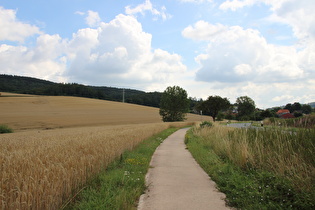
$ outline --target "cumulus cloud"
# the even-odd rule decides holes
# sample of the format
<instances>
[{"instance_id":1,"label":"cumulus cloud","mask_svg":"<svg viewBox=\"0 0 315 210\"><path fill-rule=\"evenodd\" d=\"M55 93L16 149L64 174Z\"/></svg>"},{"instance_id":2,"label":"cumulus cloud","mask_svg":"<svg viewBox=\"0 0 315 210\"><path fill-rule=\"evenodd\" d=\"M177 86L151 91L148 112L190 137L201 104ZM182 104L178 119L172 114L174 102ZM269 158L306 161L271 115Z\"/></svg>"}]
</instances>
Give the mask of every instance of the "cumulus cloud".
<instances>
[{"instance_id":1,"label":"cumulus cloud","mask_svg":"<svg viewBox=\"0 0 315 210\"><path fill-rule=\"evenodd\" d=\"M274 22L279 22L291 26L293 30L295 36L300 39L303 38L315 37L315 25L313 24L315 21L315 17L313 14L315 9L315 5L313 0L276 0L278 1L270 0L227 0L218 7L223 10L230 10L235 11L244 7L248 6L252 6L256 4L264 4L270 6L270 10L272 11L272 15L267 20Z\"/></svg>"},{"instance_id":2,"label":"cumulus cloud","mask_svg":"<svg viewBox=\"0 0 315 210\"><path fill-rule=\"evenodd\" d=\"M226 95L230 98L235 98L235 96L246 95L252 96L261 105L266 106L266 99L269 104L288 100L291 98L283 96L291 96L296 99L303 91L307 97L299 98L301 102L307 102L307 99L312 100L315 96L312 92L311 87L314 86L311 78L315 78L315 44L311 40L306 47L288 46L279 46L268 43L259 31L252 29L245 29L239 26L230 26L219 24L212 24L205 21L199 21L194 24L187 27L182 31L182 36L205 44L205 51L196 56L195 60L200 66L196 71L196 81L209 84L207 90L213 93Z\"/></svg>"},{"instance_id":3,"label":"cumulus cloud","mask_svg":"<svg viewBox=\"0 0 315 210\"><path fill-rule=\"evenodd\" d=\"M30 76L57 81L66 81L62 78L62 74L66 67L66 60L62 53L64 50L65 44L59 35L49 35L45 34L38 37L36 43L36 47L30 48L23 46L13 46L5 44L0 45L0 54L1 72L7 74L14 74L23 75Z\"/></svg>"},{"instance_id":4,"label":"cumulus cloud","mask_svg":"<svg viewBox=\"0 0 315 210\"><path fill-rule=\"evenodd\" d=\"M92 81L99 84L110 84L114 85L126 83L133 84L141 83L142 85L157 82L163 82L171 79L176 73L185 71L186 67L181 62L181 57L176 54L171 54L160 49L156 49L152 51L151 43L152 35L143 31L142 26L135 17L128 15L119 14L115 19L107 23L101 23L97 29L82 29L75 34L69 44L69 50L70 66L66 75L75 75L73 79L84 82Z\"/></svg>"},{"instance_id":5,"label":"cumulus cloud","mask_svg":"<svg viewBox=\"0 0 315 210\"><path fill-rule=\"evenodd\" d=\"M277 21L288 25L292 27L295 36L299 39L310 38L315 39L315 24L314 26L315 18L314 13L315 5L313 0L287 0L283 1L281 5L277 5L271 4L274 12L268 19L272 21Z\"/></svg>"},{"instance_id":6,"label":"cumulus cloud","mask_svg":"<svg viewBox=\"0 0 315 210\"><path fill-rule=\"evenodd\" d=\"M228 27L225 26L221 24L211 24L205 21L201 20L194 24L194 26L191 26L191 25L187 27L182 31L182 35L187 38L193 39L194 40L203 41L210 40L214 37L218 35L223 33L228 30Z\"/></svg>"},{"instance_id":7,"label":"cumulus cloud","mask_svg":"<svg viewBox=\"0 0 315 210\"><path fill-rule=\"evenodd\" d=\"M101 18L99 16L98 12L96 12L89 10L88 12L88 16L86 18L86 23L89 24L87 25L91 27L95 27L99 26L100 22L101 24Z\"/></svg>"},{"instance_id":8,"label":"cumulus cloud","mask_svg":"<svg viewBox=\"0 0 315 210\"><path fill-rule=\"evenodd\" d=\"M262 35L257 30L249 29L244 29L239 26L224 26L220 24L211 24L203 21L199 21L193 26L189 26L182 31L183 37L201 41L207 41L208 45L205 53L198 55L195 59L201 66L196 75L197 80L206 81L210 82L214 81L227 82L225 83L236 82L252 81L261 82L277 82L299 80L305 79L314 74L312 70L315 66L312 60L314 53L310 54L306 53L305 50L310 51L310 49L299 51L293 46L276 46L268 43Z\"/></svg>"},{"instance_id":9,"label":"cumulus cloud","mask_svg":"<svg viewBox=\"0 0 315 210\"><path fill-rule=\"evenodd\" d=\"M148 11L154 16L155 16L155 19L157 19L157 17L161 17L164 20L171 18L171 15L167 13L166 14L166 10L165 6L161 7L161 9L159 10L155 8L154 8L150 0L146 0L143 4L140 4L133 8L132 9L130 5L125 7L125 13L128 15L135 15L139 13L143 15L145 15L145 12Z\"/></svg>"},{"instance_id":10,"label":"cumulus cloud","mask_svg":"<svg viewBox=\"0 0 315 210\"><path fill-rule=\"evenodd\" d=\"M76 12L76 14L83 15L87 15L86 20L90 28L79 29L70 39L64 39L57 34L51 35L41 33L36 39L35 45L23 46L15 46L7 44L0 45L0 55L1 73L8 74L15 74L29 76L61 82L72 81L87 84L100 85L125 86L131 86L143 89L158 83L168 82L178 74L186 71L186 66L182 64L181 57L177 54L168 52L161 49L152 49L151 41L152 35L143 31L141 23L133 16L120 14L109 22L101 22L97 12L89 11L87 13L81 12ZM6 40L10 40L8 37L13 32L17 37L11 36L12 40L17 41L22 41L27 37L41 32L36 27L16 21L14 10L6 10L1 8L1 15L0 23L4 32L9 31L5 35L1 32L0 37ZM17 29L22 29L21 33L16 33ZM12 24L16 28L11 30L10 28Z\"/></svg>"},{"instance_id":11,"label":"cumulus cloud","mask_svg":"<svg viewBox=\"0 0 315 210\"><path fill-rule=\"evenodd\" d=\"M85 19L86 23L89 27L98 27L100 25L101 21L101 19L98 13L98 12L93 11L89 10L87 11L87 15ZM82 16L86 15L86 13L81 11L77 11L74 13Z\"/></svg>"},{"instance_id":12,"label":"cumulus cloud","mask_svg":"<svg viewBox=\"0 0 315 210\"><path fill-rule=\"evenodd\" d=\"M0 6L0 25L1 31L0 36L0 40L5 41L15 41L22 42L28 37L36 34L40 34L41 33L38 27L19 21L16 17L16 12L15 10L5 9L4 8Z\"/></svg>"}]
</instances>

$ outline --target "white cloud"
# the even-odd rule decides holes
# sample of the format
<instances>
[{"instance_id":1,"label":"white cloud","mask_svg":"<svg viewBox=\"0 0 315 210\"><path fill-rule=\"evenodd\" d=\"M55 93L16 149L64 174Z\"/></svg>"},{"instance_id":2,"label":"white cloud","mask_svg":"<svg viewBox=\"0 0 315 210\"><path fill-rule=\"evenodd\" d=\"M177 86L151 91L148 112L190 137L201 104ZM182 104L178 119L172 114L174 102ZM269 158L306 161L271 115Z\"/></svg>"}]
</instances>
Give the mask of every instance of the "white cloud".
<instances>
[{"instance_id":1,"label":"white cloud","mask_svg":"<svg viewBox=\"0 0 315 210\"><path fill-rule=\"evenodd\" d=\"M298 50L293 46L277 46L267 43L258 30L248 29L244 29L238 26L226 26L219 24L214 25L203 21L199 21L193 26L189 26L182 31L183 36L190 39L207 41L208 45L206 53L201 54L194 59L202 66L197 73L197 80L212 82L210 81L231 82L252 81L261 82L275 82L299 80L307 79L310 75L314 75L314 69L315 67L313 59L315 55L312 51L314 44L302 50Z\"/></svg>"},{"instance_id":2,"label":"white cloud","mask_svg":"<svg viewBox=\"0 0 315 210\"><path fill-rule=\"evenodd\" d=\"M98 27L100 25L101 21L101 19L98 13L98 12L93 11L89 10L87 11L87 15L85 19L86 23L89 27ZM86 13L81 11L77 11L74 13L82 16L86 15Z\"/></svg>"},{"instance_id":3,"label":"white cloud","mask_svg":"<svg viewBox=\"0 0 315 210\"><path fill-rule=\"evenodd\" d=\"M90 10L88 12L88 16L86 18L86 23L89 25L87 26L94 27L100 26L99 25L101 22L101 18L100 18L98 13Z\"/></svg>"},{"instance_id":4,"label":"white cloud","mask_svg":"<svg viewBox=\"0 0 315 210\"><path fill-rule=\"evenodd\" d=\"M250 6L257 2L257 0L228 0L224 2L218 7L223 10L227 10L229 9L233 11L237 11L235 10L242 8L246 6Z\"/></svg>"},{"instance_id":5,"label":"white cloud","mask_svg":"<svg viewBox=\"0 0 315 210\"><path fill-rule=\"evenodd\" d=\"M230 10L235 11L244 7L248 6L252 6L256 4L264 4L270 6L270 10L274 13L267 19L273 22L279 22L291 26L293 30L295 36L300 39L304 38L308 38L310 37L315 38L315 17L314 13L315 7L314 0L254 0L227 0L218 7L223 10Z\"/></svg>"},{"instance_id":6,"label":"white cloud","mask_svg":"<svg viewBox=\"0 0 315 210\"><path fill-rule=\"evenodd\" d=\"M238 64L240 65L236 65L234 68L235 73L241 76L243 75L247 75L251 73L252 71L252 67L250 65L246 64Z\"/></svg>"},{"instance_id":7,"label":"white cloud","mask_svg":"<svg viewBox=\"0 0 315 210\"><path fill-rule=\"evenodd\" d=\"M279 5L275 6L273 5L272 9L275 13L268 19L275 21L281 22L291 26L293 30L295 36L300 39L306 38L310 38L315 39L315 14L314 16L315 5L313 0L292 0L290 1L288 0L283 2L279 7Z\"/></svg>"},{"instance_id":8,"label":"white cloud","mask_svg":"<svg viewBox=\"0 0 315 210\"><path fill-rule=\"evenodd\" d=\"M294 97L290 95L280 95L282 96L277 96L271 99L273 101L277 102L286 100L287 101L294 100Z\"/></svg>"},{"instance_id":9,"label":"white cloud","mask_svg":"<svg viewBox=\"0 0 315 210\"><path fill-rule=\"evenodd\" d=\"M202 84L207 91L203 94L217 94L229 97L233 101L238 96L243 95L247 95L253 98L262 107L268 107L268 104L285 104L290 99L295 100L299 99L301 103L305 103L315 98L314 89L314 84L311 78L315 78L315 43L309 40L308 45L302 48L295 46L279 46L267 43L266 39L261 35L259 31L251 29L245 29L239 26L227 26L220 24L213 24L203 21L198 21L193 25L186 27L182 32L183 36L193 40L206 42L205 51L196 56L195 60L200 66L196 71L196 84ZM204 92L203 88L199 88L200 92ZM305 97L299 97L302 92ZM292 97L291 98L285 97L283 95Z\"/></svg>"},{"instance_id":10,"label":"white cloud","mask_svg":"<svg viewBox=\"0 0 315 210\"><path fill-rule=\"evenodd\" d=\"M165 6L161 7L161 9L159 10L153 7L153 6L150 0L144 0L146 1L142 4L137 5L137 6L133 8L132 9L130 5L125 7L125 13L128 15L135 15L139 13L143 15L145 15L146 10L147 11L151 12L152 15L156 17L155 20L157 17L161 17L164 20L171 18L171 15L167 13L166 14L166 10Z\"/></svg>"},{"instance_id":11,"label":"white cloud","mask_svg":"<svg viewBox=\"0 0 315 210\"><path fill-rule=\"evenodd\" d=\"M41 33L38 27L25 23L22 22L16 19L16 12L15 10L5 9L4 8L0 6L0 26L1 30L0 35L0 40L7 41L15 41L22 42L28 37L36 34L40 34Z\"/></svg>"},{"instance_id":12,"label":"white cloud","mask_svg":"<svg viewBox=\"0 0 315 210\"><path fill-rule=\"evenodd\" d=\"M228 30L228 27L225 26L221 24L218 24L214 25L202 20L195 23L194 26L189 26L185 28L182 32L182 35L187 38L189 38L195 40L203 41L208 40L208 41L212 39L216 36Z\"/></svg>"},{"instance_id":13,"label":"white cloud","mask_svg":"<svg viewBox=\"0 0 315 210\"><path fill-rule=\"evenodd\" d=\"M120 14L114 19L108 23L101 23L99 28L95 29L81 29L75 34L69 44L69 59L70 66L66 75L72 75L73 80L85 83L92 81L96 84L109 85L118 85L127 84L136 86L141 83L142 87L158 82L164 82L172 79L178 73L184 72L186 68L181 62L181 57L176 54L171 54L160 49L156 49L152 51L151 41L152 35L143 31L142 26L133 16L124 15Z\"/></svg>"},{"instance_id":14,"label":"white cloud","mask_svg":"<svg viewBox=\"0 0 315 210\"><path fill-rule=\"evenodd\" d=\"M178 0L178 1L186 3L198 3L199 4L205 2L213 2L213 0Z\"/></svg>"},{"instance_id":15,"label":"white cloud","mask_svg":"<svg viewBox=\"0 0 315 210\"><path fill-rule=\"evenodd\" d=\"M45 34L37 37L36 47L30 48L23 46L12 46L4 44L0 46L0 56L1 72L5 74L15 74L20 75L31 76L45 79L49 79L55 81L65 81L62 75L65 70L66 66L66 59L62 53L64 50L66 43L57 35L49 35Z\"/></svg>"},{"instance_id":16,"label":"white cloud","mask_svg":"<svg viewBox=\"0 0 315 210\"><path fill-rule=\"evenodd\" d=\"M82 16L85 15L85 12L79 11L77 11L73 14L77 14Z\"/></svg>"},{"instance_id":17,"label":"white cloud","mask_svg":"<svg viewBox=\"0 0 315 210\"><path fill-rule=\"evenodd\" d=\"M22 75L57 81L70 81L93 85L132 86L144 89L155 84L168 82L186 71L186 66L182 64L181 58L178 54L172 53L159 49L152 49L151 43L152 35L143 31L141 23L132 15L118 15L111 21L107 23L101 21L97 12L89 11L87 13L77 12L74 14L87 15L86 20L89 26L98 28L87 28L81 29L74 33L70 40L64 39L57 34L53 35L43 34L37 37L36 42L33 46L14 46L7 44L0 45L0 55L1 73ZM2 31L9 31L8 35L0 34L5 39L12 33L17 34L15 40L21 41L25 38L38 32L37 28L29 25L18 22L15 18L15 11L9 10L5 10L1 8L1 17L10 17L6 19L1 19ZM163 14L151 7L147 7L155 14L163 17ZM17 29L24 29L23 33L16 33ZM9 29L9 24L13 25L15 29Z\"/></svg>"}]
</instances>

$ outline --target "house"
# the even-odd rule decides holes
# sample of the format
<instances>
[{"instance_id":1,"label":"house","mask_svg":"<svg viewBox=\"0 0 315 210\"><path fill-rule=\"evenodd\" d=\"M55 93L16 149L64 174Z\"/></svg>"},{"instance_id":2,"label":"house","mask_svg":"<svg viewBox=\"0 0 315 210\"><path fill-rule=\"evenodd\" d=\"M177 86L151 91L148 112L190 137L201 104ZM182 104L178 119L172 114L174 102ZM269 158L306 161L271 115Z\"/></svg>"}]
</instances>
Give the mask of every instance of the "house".
<instances>
[{"instance_id":1,"label":"house","mask_svg":"<svg viewBox=\"0 0 315 210\"><path fill-rule=\"evenodd\" d=\"M278 110L276 114L280 117L279 118L285 119L294 118L294 114L293 116L288 109L282 109Z\"/></svg>"},{"instance_id":2,"label":"house","mask_svg":"<svg viewBox=\"0 0 315 210\"><path fill-rule=\"evenodd\" d=\"M286 113L286 114L281 115L280 118L284 119L295 118L295 116L290 113Z\"/></svg>"},{"instance_id":3,"label":"house","mask_svg":"<svg viewBox=\"0 0 315 210\"><path fill-rule=\"evenodd\" d=\"M290 113L291 112L287 109L281 109L279 110L278 110L276 114L279 116L283 115L284 114Z\"/></svg>"}]
</instances>

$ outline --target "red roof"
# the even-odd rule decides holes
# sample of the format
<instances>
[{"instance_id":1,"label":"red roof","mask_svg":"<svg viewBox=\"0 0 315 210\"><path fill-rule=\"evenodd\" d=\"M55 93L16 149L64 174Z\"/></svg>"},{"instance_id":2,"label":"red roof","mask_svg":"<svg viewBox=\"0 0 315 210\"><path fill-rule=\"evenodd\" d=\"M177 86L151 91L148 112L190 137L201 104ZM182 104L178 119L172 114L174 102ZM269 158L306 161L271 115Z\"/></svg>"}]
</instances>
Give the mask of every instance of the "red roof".
<instances>
[{"instance_id":1,"label":"red roof","mask_svg":"<svg viewBox=\"0 0 315 210\"><path fill-rule=\"evenodd\" d=\"M291 112L287 109L281 109L277 111L277 113L278 115L283 114L289 113Z\"/></svg>"},{"instance_id":2,"label":"red roof","mask_svg":"<svg viewBox=\"0 0 315 210\"><path fill-rule=\"evenodd\" d=\"M295 118L294 115L293 115L290 113L286 113L282 115L281 114L280 118L287 119L291 118Z\"/></svg>"}]
</instances>

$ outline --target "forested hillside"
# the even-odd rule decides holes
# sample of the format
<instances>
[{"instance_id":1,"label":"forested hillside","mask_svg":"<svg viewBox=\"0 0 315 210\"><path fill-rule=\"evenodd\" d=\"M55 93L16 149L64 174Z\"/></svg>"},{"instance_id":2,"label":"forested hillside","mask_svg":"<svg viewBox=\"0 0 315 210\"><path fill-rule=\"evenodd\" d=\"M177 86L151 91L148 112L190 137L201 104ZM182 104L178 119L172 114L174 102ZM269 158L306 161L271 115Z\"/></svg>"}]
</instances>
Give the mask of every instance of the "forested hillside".
<instances>
[{"instance_id":1,"label":"forested hillside","mask_svg":"<svg viewBox=\"0 0 315 210\"><path fill-rule=\"evenodd\" d=\"M125 102L130 103L155 107L159 107L161 93L157 92L151 92L147 93L143 91L110 87L100 86L102 87L89 86L73 83L56 83L49 81L28 77L17 76L7 75L0 74L0 91L5 92L9 92L25 94L45 95L54 96L74 96L92 98L108 100L115 101L123 101L123 91L125 98Z\"/></svg>"}]
</instances>

